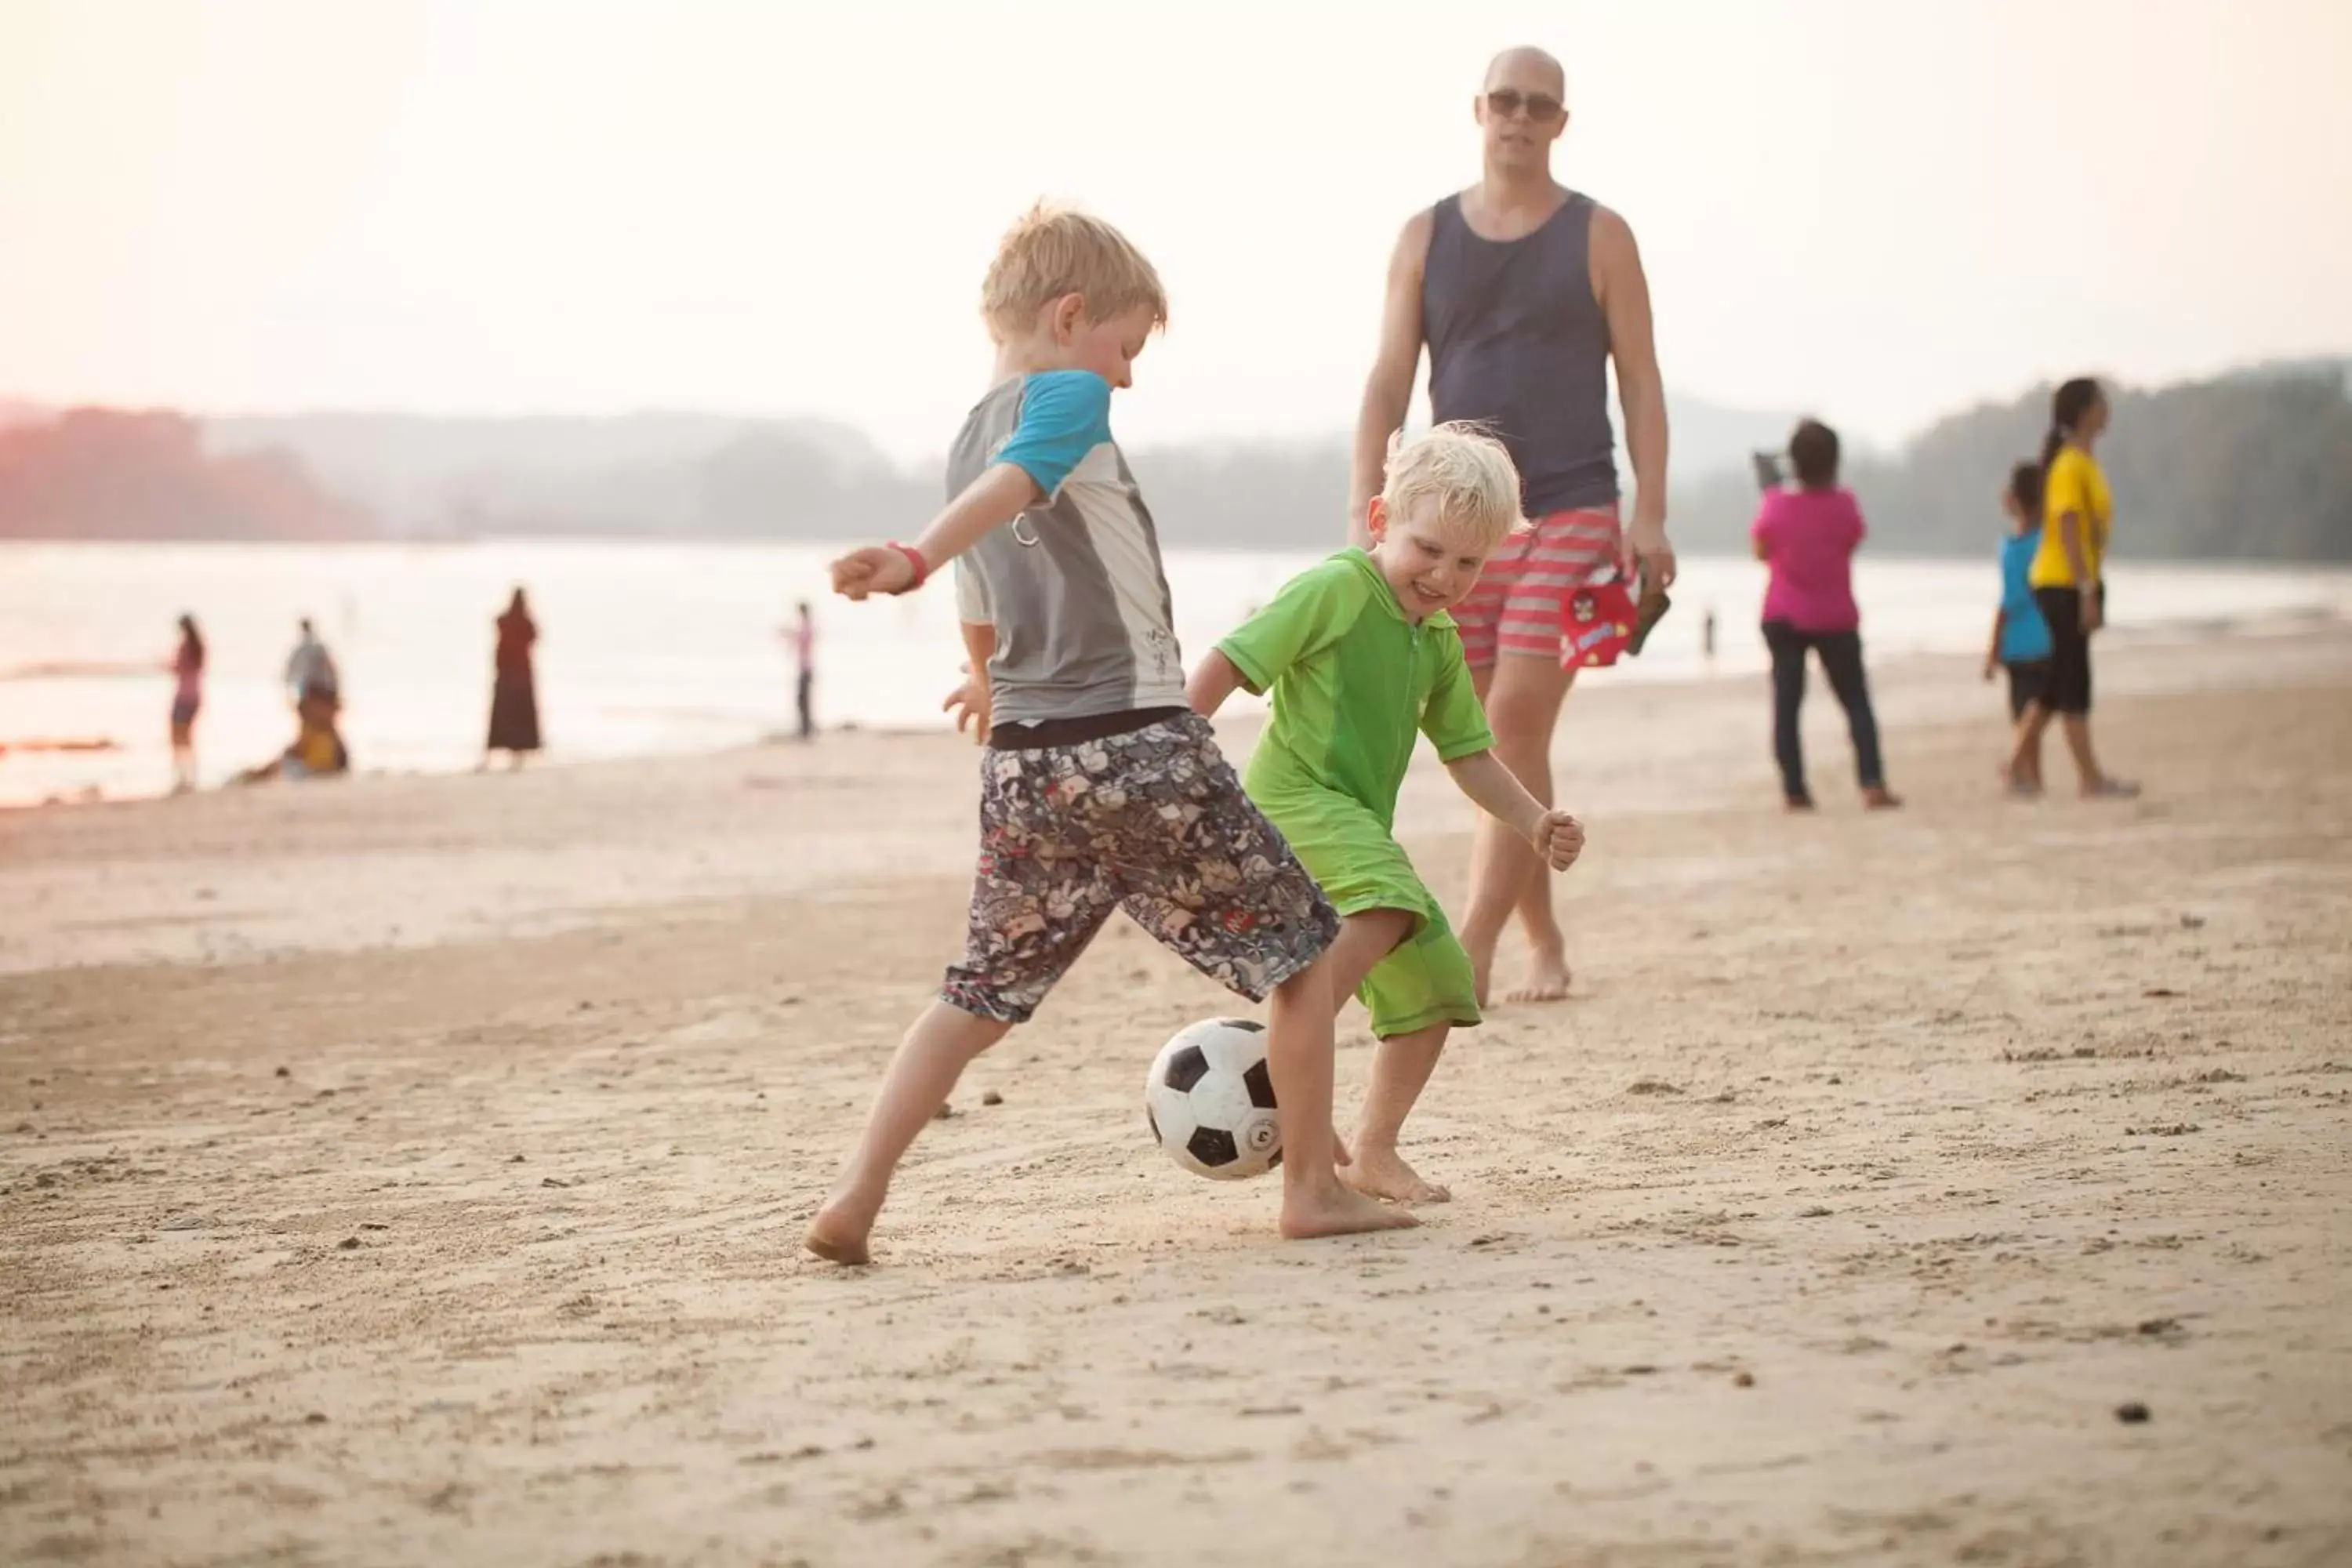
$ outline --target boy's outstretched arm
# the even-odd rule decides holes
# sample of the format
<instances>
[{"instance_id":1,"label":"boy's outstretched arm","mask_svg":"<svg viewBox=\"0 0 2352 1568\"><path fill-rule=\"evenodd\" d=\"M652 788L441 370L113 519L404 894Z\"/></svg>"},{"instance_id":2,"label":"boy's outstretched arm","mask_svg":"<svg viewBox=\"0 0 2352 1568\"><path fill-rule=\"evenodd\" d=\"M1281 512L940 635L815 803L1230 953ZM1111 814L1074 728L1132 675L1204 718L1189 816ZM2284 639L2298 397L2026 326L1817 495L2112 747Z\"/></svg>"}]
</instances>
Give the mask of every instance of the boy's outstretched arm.
<instances>
[{"instance_id":1,"label":"boy's outstretched arm","mask_svg":"<svg viewBox=\"0 0 2352 1568\"><path fill-rule=\"evenodd\" d=\"M1490 749L1464 756L1445 764L1455 784L1477 806L1524 837L1554 870L1565 870L1577 860L1585 841L1582 826L1571 814L1546 807L1529 793Z\"/></svg>"},{"instance_id":2,"label":"boy's outstretched arm","mask_svg":"<svg viewBox=\"0 0 2352 1568\"><path fill-rule=\"evenodd\" d=\"M890 544L858 549L831 563L834 591L858 601L873 594L905 593L971 547L974 543L1042 499L1040 486L1024 468L1003 462L989 468L940 511L912 546Z\"/></svg>"},{"instance_id":3,"label":"boy's outstretched arm","mask_svg":"<svg viewBox=\"0 0 2352 1568\"><path fill-rule=\"evenodd\" d=\"M1187 683L1187 700L1193 710L1203 718L1213 718L1227 699L1245 683L1241 671L1222 650L1213 647L1196 667Z\"/></svg>"}]
</instances>

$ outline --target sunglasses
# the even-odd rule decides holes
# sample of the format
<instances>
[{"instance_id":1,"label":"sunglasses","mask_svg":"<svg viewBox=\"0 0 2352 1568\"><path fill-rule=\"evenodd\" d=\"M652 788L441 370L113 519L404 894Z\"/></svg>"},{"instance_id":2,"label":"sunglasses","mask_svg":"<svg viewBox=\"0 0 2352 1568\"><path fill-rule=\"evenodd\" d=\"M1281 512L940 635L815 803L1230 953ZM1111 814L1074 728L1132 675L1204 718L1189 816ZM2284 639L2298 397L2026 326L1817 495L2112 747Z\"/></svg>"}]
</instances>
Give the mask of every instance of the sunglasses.
<instances>
[{"instance_id":1,"label":"sunglasses","mask_svg":"<svg viewBox=\"0 0 2352 1568\"><path fill-rule=\"evenodd\" d=\"M1544 93L1524 94L1514 89L1490 89L1486 95L1486 101L1490 110L1497 116L1507 118L1516 114L1524 108L1530 120L1540 122L1549 121L1559 116L1564 107L1561 99Z\"/></svg>"}]
</instances>

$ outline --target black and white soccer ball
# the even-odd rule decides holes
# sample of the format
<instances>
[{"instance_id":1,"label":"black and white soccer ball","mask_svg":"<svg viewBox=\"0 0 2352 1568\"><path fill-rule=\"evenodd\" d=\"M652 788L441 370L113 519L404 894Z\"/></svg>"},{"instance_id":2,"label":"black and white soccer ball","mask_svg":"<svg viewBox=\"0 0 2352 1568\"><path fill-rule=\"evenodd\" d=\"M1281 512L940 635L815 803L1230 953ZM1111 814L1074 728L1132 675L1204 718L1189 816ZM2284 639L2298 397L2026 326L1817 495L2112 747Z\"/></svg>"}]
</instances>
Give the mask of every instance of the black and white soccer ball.
<instances>
[{"instance_id":1,"label":"black and white soccer ball","mask_svg":"<svg viewBox=\"0 0 2352 1568\"><path fill-rule=\"evenodd\" d=\"M1274 1092L1265 1056L1264 1026L1249 1019L1212 1019L1192 1024L1167 1041L1151 1065L1147 1080L1147 1120L1162 1148L1180 1166L1199 1175L1222 1181L1262 1175L1281 1163L1281 1141Z\"/></svg>"}]
</instances>

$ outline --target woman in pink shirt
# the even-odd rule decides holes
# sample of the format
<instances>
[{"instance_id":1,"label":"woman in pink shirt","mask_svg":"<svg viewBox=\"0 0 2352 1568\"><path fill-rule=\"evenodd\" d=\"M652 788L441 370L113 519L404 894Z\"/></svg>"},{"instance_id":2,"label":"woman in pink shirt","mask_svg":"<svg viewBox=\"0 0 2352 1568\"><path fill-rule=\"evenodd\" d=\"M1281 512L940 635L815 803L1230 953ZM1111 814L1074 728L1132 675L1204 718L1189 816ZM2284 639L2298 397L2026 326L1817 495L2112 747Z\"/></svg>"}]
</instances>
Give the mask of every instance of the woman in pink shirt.
<instances>
[{"instance_id":1,"label":"woman in pink shirt","mask_svg":"<svg viewBox=\"0 0 2352 1568\"><path fill-rule=\"evenodd\" d=\"M1847 714L1864 801L1870 809L1887 809L1901 804L1885 785L1877 732L1863 667L1858 609L1852 592L1851 560L1867 531L1853 494L1836 484L1841 447L1835 432L1817 420L1801 422L1791 439L1789 453L1797 488L1769 490L1751 531L1755 555L1769 568L1761 629L1771 656L1775 709L1775 746L1789 809L1810 810L1814 806L1805 781L1800 723L1809 651L1818 653L1832 691Z\"/></svg>"}]
</instances>

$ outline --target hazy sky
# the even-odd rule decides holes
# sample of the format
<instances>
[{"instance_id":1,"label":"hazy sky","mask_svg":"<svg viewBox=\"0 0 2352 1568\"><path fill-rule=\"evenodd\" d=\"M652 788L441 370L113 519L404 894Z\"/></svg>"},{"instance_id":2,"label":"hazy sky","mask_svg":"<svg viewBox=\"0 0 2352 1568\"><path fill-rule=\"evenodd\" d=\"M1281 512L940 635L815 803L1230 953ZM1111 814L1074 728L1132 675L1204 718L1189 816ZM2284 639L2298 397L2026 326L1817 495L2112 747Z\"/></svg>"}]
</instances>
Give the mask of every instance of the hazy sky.
<instances>
[{"instance_id":1,"label":"hazy sky","mask_svg":"<svg viewBox=\"0 0 2352 1568\"><path fill-rule=\"evenodd\" d=\"M987 374L976 288L998 234L1038 194L1077 200L1125 227L1159 263L1174 315L1118 414L1125 440L1331 432L1349 425L1370 353L1387 248L1405 215L1477 174L1471 99L1495 48L1532 41L1567 61L1572 119L1557 171L1630 218L1649 264L1668 385L1725 401L1811 410L1884 439L1953 406L2082 368L2158 381L2266 354L2352 348L2352 0L1617 0L1613 3L1334 0L793 5L782 0L0 0L0 394L264 412L329 405L458 412L607 411L663 405L839 416L909 457L942 448Z\"/></svg>"}]
</instances>

